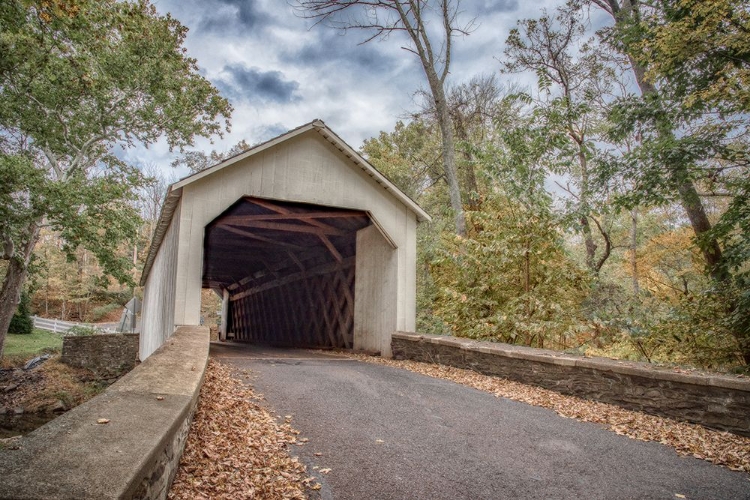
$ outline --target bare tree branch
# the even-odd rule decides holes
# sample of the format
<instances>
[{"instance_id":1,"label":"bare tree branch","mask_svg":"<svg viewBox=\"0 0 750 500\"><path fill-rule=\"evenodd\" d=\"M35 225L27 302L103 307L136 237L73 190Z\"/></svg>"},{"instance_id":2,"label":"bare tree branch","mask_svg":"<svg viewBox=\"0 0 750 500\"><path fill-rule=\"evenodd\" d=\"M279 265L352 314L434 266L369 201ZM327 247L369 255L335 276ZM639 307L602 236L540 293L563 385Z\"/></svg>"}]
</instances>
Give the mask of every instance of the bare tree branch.
<instances>
[{"instance_id":1,"label":"bare tree branch","mask_svg":"<svg viewBox=\"0 0 750 500\"><path fill-rule=\"evenodd\" d=\"M394 32L406 32L413 46L403 48L419 57L429 85L431 98L435 106L438 124L441 130L444 176L448 185L451 203L454 214L457 234L466 235L466 225L462 200L462 191L456 171L455 152L455 140L453 136L453 128L445 94L446 79L450 73L452 50L452 39L455 34L469 34L474 26L474 19L462 26L458 24L460 0L295 0L297 12L303 17L314 20L316 24L324 23L339 30L360 29L373 31L372 35L361 43L366 43L377 38L384 39ZM442 37L439 52L435 52L436 42L428 31L428 24L435 16L439 17L442 27Z\"/></svg>"}]
</instances>

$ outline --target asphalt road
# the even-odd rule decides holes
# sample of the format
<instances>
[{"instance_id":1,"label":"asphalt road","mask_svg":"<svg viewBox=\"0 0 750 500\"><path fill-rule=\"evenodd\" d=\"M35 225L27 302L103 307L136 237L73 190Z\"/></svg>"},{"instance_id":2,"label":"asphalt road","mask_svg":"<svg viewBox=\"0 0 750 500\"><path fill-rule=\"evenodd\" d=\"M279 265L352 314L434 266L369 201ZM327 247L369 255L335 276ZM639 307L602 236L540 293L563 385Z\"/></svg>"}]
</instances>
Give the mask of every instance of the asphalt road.
<instances>
[{"instance_id":1,"label":"asphalt road","mask_svg":"<svg viewBox=\"0 0 750 500\"><path fill-rule=\"evenodd\" d=\"M552 411L504 399L464 386L381 365L364 363L338 356L313 352L212 344L211 356L252 371L251 383L278 416L293 415L292 425L310 441L293 449L322 485L321 499L609 499L750 499L750 475L731 471L697 459L680 457L667 446L633 440L605 430L602 426L563 418ZM326 475L316 471L331 468Z\"/></svg>"}]
</instances>

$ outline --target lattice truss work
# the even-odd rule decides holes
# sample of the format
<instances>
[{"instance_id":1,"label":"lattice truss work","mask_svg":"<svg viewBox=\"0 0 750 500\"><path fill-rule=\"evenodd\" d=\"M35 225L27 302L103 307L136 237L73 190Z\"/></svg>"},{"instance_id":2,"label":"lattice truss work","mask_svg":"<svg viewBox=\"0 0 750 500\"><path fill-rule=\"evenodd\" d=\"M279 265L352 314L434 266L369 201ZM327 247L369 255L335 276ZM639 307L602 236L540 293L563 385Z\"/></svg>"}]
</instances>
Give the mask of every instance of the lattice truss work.
<instances>
[{"instance_id":1,"label":"lattice truss work","mask_svg":"<svg viewBox=\"0 0 750 500\"><path fill-rule=\"evenodd\" d=\"M236 203L206 227L204 243L203 286L217 291L221 295L225 289L229 294L228 334L237 340L299 346L351 347L353 341L356 232L372 222L365 212L245 197Z\"/></svg>"}]
</instances>

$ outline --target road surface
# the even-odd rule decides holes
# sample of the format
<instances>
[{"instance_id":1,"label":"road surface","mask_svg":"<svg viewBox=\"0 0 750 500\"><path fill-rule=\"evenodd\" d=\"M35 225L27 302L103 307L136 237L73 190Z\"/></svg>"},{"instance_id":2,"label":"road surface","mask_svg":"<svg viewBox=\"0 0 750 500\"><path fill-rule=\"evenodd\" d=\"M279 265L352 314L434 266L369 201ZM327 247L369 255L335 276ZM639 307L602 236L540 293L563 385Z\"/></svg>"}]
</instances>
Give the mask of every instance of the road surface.
<instances>
[{"instance_id":1,"label":"road surface","mask_svg":"<svg viewBox=\"0 0 750 500\"><path fill-rule=\"evenodd\" d=\"M252 371L251 384L263 394L276 416L293 415L292 424L309 442L292 448L322 485L321 499L427 499L431 500L532 499L750 499L750 476L698 460L678 456L671 448L655 443L640 442L606 431L603 426L564 418L549 410L505 399L464 386L383 365L365 363L332 354L213 343L210 356ZM326 475L317 471L330 468Z\"/></svg>"}]
</instances>

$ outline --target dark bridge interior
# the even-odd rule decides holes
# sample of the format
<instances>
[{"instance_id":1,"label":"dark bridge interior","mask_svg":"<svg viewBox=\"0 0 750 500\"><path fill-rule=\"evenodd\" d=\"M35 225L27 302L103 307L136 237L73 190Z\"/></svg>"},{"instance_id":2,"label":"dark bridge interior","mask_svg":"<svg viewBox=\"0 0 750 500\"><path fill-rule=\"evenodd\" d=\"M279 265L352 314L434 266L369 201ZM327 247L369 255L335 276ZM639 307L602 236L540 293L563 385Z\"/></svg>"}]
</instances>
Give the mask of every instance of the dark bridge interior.
<instances>
[{"instance_id":1,"label":"dark bridge interior","mask_svg":"<svg viewBox=\"0 0 750 500\"><path fill-rule=\"evenodd\" d=\"M295 346L338 347L352 347L353 338L356 232L372 223L366 212L246 197L239 200L205 228L204 242L203 287L215 290L221 295L227 289L229 296L227 334L236 340Z\"/></svg>"}]
</instances>

